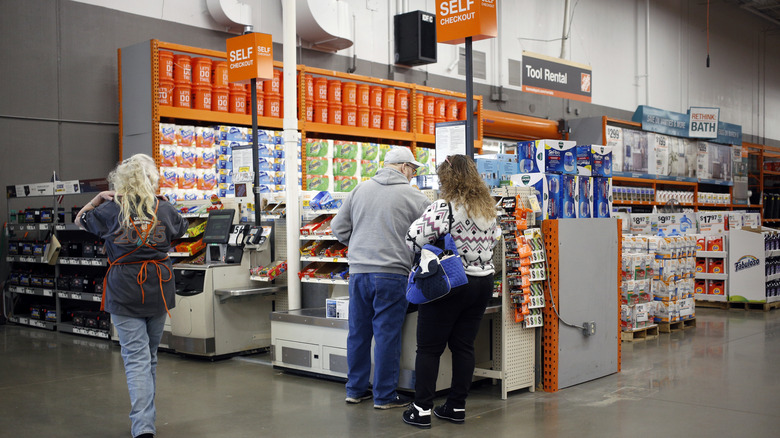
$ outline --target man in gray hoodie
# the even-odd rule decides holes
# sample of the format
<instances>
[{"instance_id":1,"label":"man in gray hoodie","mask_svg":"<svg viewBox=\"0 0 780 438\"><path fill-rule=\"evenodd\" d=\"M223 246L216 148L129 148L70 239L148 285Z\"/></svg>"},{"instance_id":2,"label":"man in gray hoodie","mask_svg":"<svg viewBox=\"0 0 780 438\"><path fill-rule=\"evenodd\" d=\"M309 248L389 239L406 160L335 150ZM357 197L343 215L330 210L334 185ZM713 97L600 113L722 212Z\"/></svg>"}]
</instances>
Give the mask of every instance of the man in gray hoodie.
<instances>
[{"instance_id":1,"label":"man in gray hoodie","mask_svg":"<svg viewBox=\"0 0 780 438\"><path fill-rule=\"evenodd\" d=\"M422 215L431 202L426 196L408 184L421 163L417 162L409 148L398 147L389 151L384 158L384 167L370 180L360 183L348 196L331 223L333 232L340 242L349 247L349 330L347 342L348 379L346 386L346 403L356 404L373 397L376 410L407 406L411 400L396 393L399 376L402 330L408 304L405 295L407 279L414 256L405 243L405 235L412 222ZM372 336L375 340L373 393L369 388Z\"/></svg>"}]
</instances>

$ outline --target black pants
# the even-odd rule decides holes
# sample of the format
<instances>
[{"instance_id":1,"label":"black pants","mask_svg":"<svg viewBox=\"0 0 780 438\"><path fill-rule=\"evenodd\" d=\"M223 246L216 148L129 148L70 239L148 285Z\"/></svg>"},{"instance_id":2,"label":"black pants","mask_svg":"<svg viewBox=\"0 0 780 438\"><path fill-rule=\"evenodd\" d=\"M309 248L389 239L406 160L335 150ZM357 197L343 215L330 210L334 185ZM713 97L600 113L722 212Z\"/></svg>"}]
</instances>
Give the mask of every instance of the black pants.
<instances>
[{"instance_id":1,"label":"black pants","mask_svg":"<svg viewBox=\"0 0 780 438\"><path fill-rule=\"evenodd\" d=\"M432 409L439 367L440 357L448 345L452 353L452 379L447 404L456 409L465 408L465 403L471 383L475 366L474 343L487 303L493 292L493 274L483 277L468 277L468 284L456 288L445 298L419 306L417 330L417 345L415 371L415 404L422 409Z\"/></svg>"}]
</instances>

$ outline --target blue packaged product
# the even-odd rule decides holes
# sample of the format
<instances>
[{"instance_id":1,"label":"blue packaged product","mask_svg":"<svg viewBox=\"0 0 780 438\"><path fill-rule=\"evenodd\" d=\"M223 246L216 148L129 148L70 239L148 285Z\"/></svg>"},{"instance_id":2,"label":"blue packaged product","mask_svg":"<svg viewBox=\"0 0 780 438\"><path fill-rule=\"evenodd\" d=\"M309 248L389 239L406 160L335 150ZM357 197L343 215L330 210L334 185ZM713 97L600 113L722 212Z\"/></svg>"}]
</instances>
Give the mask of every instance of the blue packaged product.
<instances>
[{"instance_id":1,"label":"blue packaged product","mask_svg":"<svg viewBox=\"0 0 780 438\"><path fill-rule=\"evenodd\" d=\"M510 181L512 186L535 188L537 200L541 209L542 219L550 219L549 215L551 210L550 194L549 191L551 185L556 191L560 186L560 180L550 184L550 179L551 175L540 173L527 173L523 174L518 174L510 176ZM554 176L559 178L559 175Z\"/></svg>"},{"instance_id":2,"label":"blue packaged product","mask_svg":"<svg viewBox=\"0 0 780 438\"><path fill-rule=\"evenodd\" d=\"M593 177L592 181L593 185L593 190L592 217L599 218L607 218L611 216L612 207L611 178L599 177Z\"/></svg>"},{"instance_id":3,"label":"blue packaged product","mask_svg":"<svg viewBox=\"0 0 780 438\"><path fill-rule=\"evenodd\" d=\"M489 187L498 187L500 182L499 177L499 161L494 159L484 158L479 157L475 159L478 172Z\"/></svg>"},{"instance_id":4,"label":"blue packaged product","mask_svg":"<svg viewBox=\"0 0 780 438\"><path fill-rule=\"evenodd\" d=\"M591 145L576 145L576 166L578 175L588 176L592 176L592 169L593 161Z\"/></svg>"},{"instance_id":5,"label":"blue packaged product","mask_svg":"<svg viewBox=\"0 0 780 438\"><path fill-rule=\"evenodd\" d=\"M538 140L534 141L525 141L517 143L517 159L520 173L532 173L537 172L546 173L569 174L576 174L577 170L576 163L576 150L574 141L555 140Z\"/></svg>"},{"instance_id":6,"label":"blue packaged product","mask_svg":"<svg viewBox=\"0 0 780 438\"><path fill-rule=\"evenodd\" d=\"M591 218L593 191L592 181L591 177L578 175L576 177L577 196L576 201L577 205L576 218Z\"/></svg>"},{"instance_id":7,"label":"blue packaged product","mask_svg":"<svg viewBox=\"0 0 780 438\"><path fill-rule=\"evenodd\" d=\"M605 177L612 177L612 148L608 146L595 145L591 145L592 165L592 176Z\"/></svg>"}]
</instances>

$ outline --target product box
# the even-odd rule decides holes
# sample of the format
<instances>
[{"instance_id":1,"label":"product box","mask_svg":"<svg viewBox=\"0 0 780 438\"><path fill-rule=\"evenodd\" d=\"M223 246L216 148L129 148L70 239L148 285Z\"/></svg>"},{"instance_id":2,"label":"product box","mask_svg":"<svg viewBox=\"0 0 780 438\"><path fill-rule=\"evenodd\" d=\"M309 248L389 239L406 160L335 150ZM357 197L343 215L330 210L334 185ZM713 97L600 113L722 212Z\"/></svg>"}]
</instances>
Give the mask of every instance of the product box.
<instances>
[{"instance_id":1,"label":"product box","mask_svg":"<svg viewBox=\"0 0 780 438\"><path fill-rule=\"evenodd\" d=\"M350 177L358 175L358 160L339 158L333 158L333 175L336 176L350 176Z\"/></svg>"},{"instance_id":2,"label":"product box","mask_svg":"<svg viewBox=\"0 0 780 438\"><path fill-rule=\"evenodd\" d=\"M592 180L593 190L592 213L592 217L597 218L607 218L611 217L612 207L612 179L603 177L593 177Z\"/></svg>"},{"instance_id":3,"label":"product box","mask_svg":"<svg viewBox=\"0 0 780 438\"><path fill-rule=\"evenodd\" d=\"M648 173L649 153L647 132L628 129L623 129L623 147L624 151L623 160L623 171L627 172Z\"/></svg>"},{"instance_id":4,"label":"product box","mask_svg":"<svg viewBox=\"0 0 780 438\"><path fill-rule=\"evenodd\" d=\"M613 148L608 146L596 145L591 145L591 175L601 177L612 177Z\"/></svg>"},{"instance_id":5,"label":"product box","mask_svg":"<svg viewBox=\"0 0 780 438\"><path fill-rule=\"evenodd\" d=\"M624 167L624 158L623 132L622 128L613 126L606 126L606 137L604 141L607 147L611 148L612 154L612 171L622 172Z\"/></svg>"},{"instance_id":6,"label":"product box","mask_svg":"<svg viewBox=\"0 0 780 438\"><path fill-rule=\"evenodd\" d=\"M724 268L723 259L708 259L707 268L707 273L713 273L720 274L724 273Z\"/></svg>"},{"instance_id":7,"label":"product box","mask_svg":"<svg viewBox=\"0 0 780 438\"><path fill-rule=\"evenodd\" d=\"M306 146L306 154L307 158L314 157L328 157L332 156L332 140L327 140L315 139L307 138L305 146Z\"/></svg>"},{"instance_id":8,"label":"product box","mask_svg":"<svg viewBox=\"0 0 780 438\"><path fill-rule=\"evenodd\" d=\"M570 193L568 185L569 180L573 181L573 176L569 175L565 181L563 175L555 174L545 174L546 178L548 198L547 207L545 210L545 219L559 219L564 218L566 212L570 212L572 218L574 215L574 198L565 196Z\"/></svg>"},{"instance_id":9,"label":"product box","mask_svg":"<svg viewBox=\"0 0 780 438\"><path fill-rule=\"evenodd\" d=\"M350 192L358 185L359 181L358 177L348 176L334 176L334 192Z\"/></svg>"},{"instance_id":10,"label":"product box","mask_svg":"<svg viewBox=\"0 0 780 438\"><path fill-rule=\"evenodd\" d=\"M648 139L652 147L652 152L648 164L648 173L658 175L667 176L671 174L670 163L670 137L662 134L654 133L647 133Z\"/></svg>"},{"instance_id":11,"label":"product box","mask_svg":"<svg viewBox=\"0 0 780 438\"><path fill-rule=\"evenodd\" d=\"M549 198L548 179L548 175L540 173L532 173L528 174L517 174L510 177L510 182L512 186L525 187L530 187L535 189L538 202L542 211L542 219L548 219Z\"/></svg>"},{"instance_id":12,"label":"product box","mask_svg":"<svg viewBox=\"0 0 780 438\"><path fill-rule=\"evenodd\" d=\"M509 161L499 161L499 185L510 185L511 176L519 173L519 167L517 162Z\"/></svg>"},{"instance_id":13,"label":"product box","mask_svg":"<svg viewBox=\"0 0 780 438\"><path fill-rule=\"evenodd\" d=\"M677 305L677 309L680 321L681 320L693 319L695 315L695 302L693 298L686 298L678 300Z\"/></svg>"},{"instance_id":14,"label":"product box","mask_svg":"<svg viewBox=\"0 0 780 438\"><path fill-rule=\"evenodd\" d=\"M576 210L575 214L577 218L592 218L592 203L593 193L592 178L587 176L575 175L576 191Z\"/></svg>"},{"instance_id":15,"label":"product box","mask_svg":"<svg viewBox=\"0 0 780 438\"><path fill-rule=\"evenodd\" d=\"M344 296L342 297L335 297L326 299L326 318L348 319L349 301L349 296Z\"/></svg>"},{"instance_id":16,"label":"product box","mask_svg":"<svg viewBox=\"0 0 780 438\"><path fill-rule=\"evenodd\" d=\"M499 160L479 157L474 159L478 172L489 187L498 187L500 180L499 178L500 164Z\"/></svg>"},{"instance_id":17,"label":"product box","mask_svg":"<svg viewBox=\"0 0 780 438\"><path fill-rule=\"evenodd\" d=\"M668 323L678 322L679 318L679 312L676 300L666 302L655 302L655 312L654 321L657 323L663 322Z\"/></svg>"},{"instance_id":18,"label":"product box","mask_svg":"<svg viewBox=\"0 0 780 438\"><path fill-rule=\"evenodd\" d=\"M576 161L576 145L574 141L552 140L537 140L535 141L526 141L517 143L517 159L519 167L519 171L523 173L533 173L537 172L544 173L569 174L576 174L577 170Z\"/></svg>"},{"instance_id":19,"label":"product box","mask_svg":"<svg viewBox=\"0 0 780 438\"><path fill-rule=\"evenodd\" d=\"M333 142L333 158L352 159L357 159L359 152L359 147L358 143L337 140Z\"/></svg>"},{"instance_id":20,"label":"product box","mask_svg":"<svg viewBox=\"0 0 780 438\"><path fill-rule=\"evenodd\" d=\"M577 174L585 176L592 176L592 171L593 159L592 154L591 145L576 145L576 160Z\"/></svg>"}]
</instances>

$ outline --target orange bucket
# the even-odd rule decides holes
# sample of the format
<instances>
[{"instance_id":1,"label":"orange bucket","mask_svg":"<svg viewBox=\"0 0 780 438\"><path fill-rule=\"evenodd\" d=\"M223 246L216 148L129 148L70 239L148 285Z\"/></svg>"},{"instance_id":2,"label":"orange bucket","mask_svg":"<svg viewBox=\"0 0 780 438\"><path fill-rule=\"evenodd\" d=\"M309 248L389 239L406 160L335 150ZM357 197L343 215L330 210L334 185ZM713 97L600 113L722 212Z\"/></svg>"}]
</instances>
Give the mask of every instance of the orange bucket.
<instances>
[{"instance_id":1,"label":"orange bucket","mask_svg":"<svg viewBox=\"0 0 780 438\"><path fill-rule=\"evenodd\" d=\"M314 79L314 92L315 90L314 98L315 102L318 101L323 102L327 102L328 98L328 80L322 77L318 77Z\"/></svg>"},{"instance_id":2,"label":"orange bucket","mask_svg":"<svg viewBox=\"0 0 780 438\"><path fill-rule=\"evenodd\" d=\"M227 88L229 83L228 80L228 67L227 62L222 61L212 62L212 75L211 73L212 86L215 88Z\"/></svg>"},{"instance_id":3,"label":"orange bucket","mask_svg":"<svg viewBox=\"0 0 780 438\"><path fill-rule=\"evenodd\" d=\"M158 93L158 101L159 105L166 106L172 106L173 102L173 98L174 82L171 80L162 80L162 78L159 82Z\"/></svg>"},{"instance_id":4,"label":"orange bucket","mask_svg":"<svg viewBox=\"0 0 780 438\"><path fill-rule=\"evenodd\" d=\"M382 87L376 86L372 86L370 89L370 96L369 107L373 109L382 109L382 97L383 91Z\"/></svg>"},{"instance_id":5,"label":"orange bucket","mask_svg":"<svg viewBox=\"0 0 780 438\"><path fill-rule=\"evenodd\" d=\"M409 132L409 117L407 112L397 111L395 115L395 131Z\"/></svg>"},{"instance_id":6,"label":"orange bucket","mask_svg":"<svg viewBox=\"0 0 780 438\"><path fill-rule=\"evenodd\" d=\"M191 72L191 60L190 56L186 55L174 55L173 75L174 81L179 82L188 83L192 83Z\"/></svg>"},{"instance_id":7,"label":"orange bucket","mask_svg":"<svg viewBox=\"0 0 780 438\"><path fill-rule=\"evenodd\" d=\"M327 99L329 104L336 103L341 103L342 99L341 92L341 81L335 80L327 80L328 88L328 94Z\"/></svg>"},{"instance_id":8,"label":"orange bucket","mask_svg":"<svg viewBox=\"0 0 780 438\"><path fill-rule=\"evenodd\" d=\"M424 98L422 95L418 94L416 97L417 109L416 114L419 118L424 116Z\"/></svg>"},{"instance_id":9,"label":"orange bucket","mask_svg":"<svg viewBox=\"0 0 780 438\"><path fill-rule=\"evenodd\" d=\"M395 119L396 115L394 110L382 110L382 129L387 130L395 130Z\"/></svg>"},{"instance_id":10,"label":"orange bucket","mask_svg":"<svg viewBox=\"0 0 780 438\"><path fill-rule=\"evenodd\" d=\"M306 115L305 113L306 118L305 118L307 122L313 122L314 120L314 104L310 102L306 102L306 108L305 106Z\"/></svg>"},{"instance_id":11,"label":"orange bucket","mask_svg":"<svg viewBox=\"0 0 780 438\"><path fill-rule=\"evenodd\" d=\"M229 91L224 88L212 88L212 111L223 112L229 112Z\"/></svg>"},{"instance_id":12,"label":"orange bucket","mask_svg":"<svg viewBox=\"0 0 780 438\"><path fill-rule=\"evenodd\" d=\"M458 101L457 104L458 120L467 120L467 102L465 101Z\"/></svg>"},{"instance_id":13,"label":"orange bucket","mask_svg":"<svg viewBox=\"0 0 780 438\"><path fill-rule=\"evenodd\" d=\"M334 103L332 102L328 104L328 123L338 125L342 125L342 105L339 103Z\"/></svg>"},{"instance_id":14,"label":"orange bucket","mask_svg":"<svg viewBox=\"0 0 780 438\"><path fill-rule=\"evenodd\" d=\"M357 106L344 104L342 110L342 121L344 125L353 127L357 126Z\"/></svg>"},{"instance_id":15,"label":"orange bucket","mask_svg":"<svg viewBox=\"0 0 780 438\"><path fill-rule=\"evenodd\" d=\"M346 105L357 106L357 84L353 82L344 82L341 86L341 99L345 106Z\"/></svg>"},{"instance_id":16,"label":"orange bucket","mask_svg":"<svg viewBox=\"0 0 780 438\"><path fill-rule=\"evenodd\" d=\"M266 117L281 118L281 100L280 96L271 94L266 94L264 97L264 116Z\"/></svg>"},{"instance_id":17,"label":"orange bucket","mask_svg":"<svg viewBox=\"0 0 780 438\"><path fill-rule=\"evenodd\" d=\"M435 119L432 117L425 117L423 120L423 133L432 135L435 134Z\"/></svg>"},{"instance_id":18,"label":"orange bucket","mask_svg":"<svg viewBox=\"0 0 780 438\"><path fill-rule=\"evenodd\" d=\"M455 100L447 100L446 103L446 116L445 114L446 121L454 121L458 119L458 102Z\"/></svg>"},{"instance_id":19,"label":"orange bucket","mask_svg":"<svg viewBox=\"0 0 780 438\"><path fill-rule=\"evenodd\" d=\"M370 128L377 129L382 129L382 111L379 109L375 109L371 108L370 111L370 118L369 120Z\"/></svg>"},{"instance_id":20,"label":"orange bucket","mask_svg":"<svg viewBox=\"0 0 780 438\"><path fill-rule=\"evenodd\" d=\"M386 88L383 90L382 103L382 108L385 112L389 110L395 111L395 104L396 90L393 88Z\"/></svg>"},{"instance_id":21,"label":"orange bucket","mask_svg":"<svg viewBox=\"0 0 780 438\"><path fill-rule=\"evenodd\" d=\"M261 90L257 90L257 100L256 104L257 112L257 116L260 117L264 116L265 112L264 113L265 103L265 97L264 93L261 92ZM248 100L248 102L251 102L251 96Z\"/></svg>"},{"instance_id":22,"label":"orange bucket","mask_svg":"<svg viewBox=\"0 0 780 438\"><path fill-rule=\"evenodd\" d=\"M212 103L211 96L211 85L197 85L193 87L194 91L193 92L194 108L201 110L211 110Z\"/></svg>"},{"instance_id":23,"label":"orange bucket","mask_svg":"<svg viewBox=\"0 0 780 438\"><path fill-rule=\"evenodd\" d=\"M435 118L446 119L446 99L442 98L436 98L434 102L435 108L434 114L433 114Z\"/></svg>"},{"instance_id":24,"label":"orange bucket","mask_svg":"<svg viewBox=\"0 0 780 438\"><path fill-rule=\"evenodd\" d=\"M314 121L317 123L328 123L328 104L324 103L315 102L314 107Z\"/></svg>"},{"instance_id":25,"label":"orange bucket","mask_svg":"<svg viewBox=\"0 0 780 438\"><path fill-rule=\"evenodd\" d=\"M306 102L313 102L315 94L314 91L314 77L309 74L304 75L306 90L305 96Z\"/></svg>"},{"instance_id":26,"label":"orange bucket","mask_svg":"<svg viewBox=\"0 0 780 438\"><path fill-rule=\"evenodd\" d=\"M426 117L433 117L435 113L435 98L432 96L426 96L423 98L424 104L423 115Z\"/></svg>"},{"instance_id":27,"label":"orange bucket","mask_svg":"<svg viewBox=\"0 0 780 438\"><path fill-rule=\"evenodd\" d=\"M173 72L174 55L172 52L160 50L159 53L159 77L160 81L166 80L167 81L174 81Z\"/></svg>"},{"instance_id":28,"label":"orange bucket","mask_svg":"<svg viewBox=\"0 0 780 438\"><path fill-rule=\"evenodd\" d=\"M274 69L273 74L273 78L265 80L263 83L264 92L267 94L275 93L279 94L281 89L281 71L277 69Z\"/></svg>"},{"instance_id":29,"label":"orange bucket","mask_svg":"<svg viewBox=\"0 0 780 438\"><path fill-rule=\"evenodd\" d=\"M408 91L403 89L397 89L395 99L396 100L395 107L397 111L401 111L408 112L409 108Z\"/></svg>"},{"instance_id":30,"label":"orange bucket","mask_svg":"<svg viewBox=\"0 0 780 438\"><path fill-rule=\"evenodd\" d=\"M231 89L229 93L229 112L232 113L242 114L246 114L246 93L243 87L240 89Z\"/></svg>"},{"instance_id":31,"label":"orange bucket","mask_svg":"<svg viewBox=\"0 0 780 438\"><path fill-rule=\"evenodd\" d=\"M211 81L212 59L203 57L200 57L192 59L193 75L193 85L206 85L211 86Z\"/></svg>"},{"instance_id":32,"label":"orange bucket","mask_svg":"<svg viewBox=\"0 0 780 438\"><path fill-rule=\"evenodd\" d=\"M191 85L186 83L176 83L174 88L173 97L173 106L183 108L191 108Z\"/></svg>"},{"instance_id":33,"label":"orange bucket","mask_svg":"<svg viewBox=\"0 0 780 438\"><path fill-rule=\"evenodd\" d=\"M368 108L370 103L370 89L369 85L365 84L357 84L357 102L360 107Z\"/></svg>"},{"instance_id":34,"label":"orange bucket","mask_svg":"<svg viewBox=\"0 0 780 438\"><path fill-rule=\"evenodd\" d=\"M370 112L369 108L365 107L359 107L357 111L357 123L359 127L366 128L370 127Z\"/></svg>"}]
</instances>

